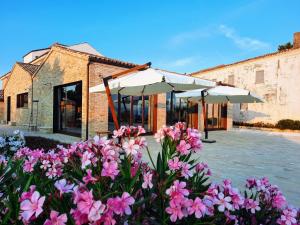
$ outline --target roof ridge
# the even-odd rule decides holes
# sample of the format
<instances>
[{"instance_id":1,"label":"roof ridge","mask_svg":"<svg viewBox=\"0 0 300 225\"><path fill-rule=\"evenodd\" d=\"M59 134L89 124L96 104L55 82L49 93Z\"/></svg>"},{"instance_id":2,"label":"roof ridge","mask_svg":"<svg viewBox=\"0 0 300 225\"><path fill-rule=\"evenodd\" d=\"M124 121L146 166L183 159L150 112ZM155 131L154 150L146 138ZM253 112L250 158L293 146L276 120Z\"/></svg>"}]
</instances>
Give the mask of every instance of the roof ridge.
<instances>
[{"instance_id":1,"label":"roof ridge","mask_svg":"<svg viewBox=\"0 0 300 225\"><path fill-rule=\"evenodd\" d=\"M290 48L292 49L288 49L280 51L273 52L257 56L253 57L238 61L232 63L216 65L217 66L210 67L200 70L190 73L190 75L193 75L210 71L218 69L227 67L238 64L246 62L253 60L259 59L267 57L276 56L274 55L284 54L292 51L299 50L300 48Z\"/></svg>"}]
</instances>

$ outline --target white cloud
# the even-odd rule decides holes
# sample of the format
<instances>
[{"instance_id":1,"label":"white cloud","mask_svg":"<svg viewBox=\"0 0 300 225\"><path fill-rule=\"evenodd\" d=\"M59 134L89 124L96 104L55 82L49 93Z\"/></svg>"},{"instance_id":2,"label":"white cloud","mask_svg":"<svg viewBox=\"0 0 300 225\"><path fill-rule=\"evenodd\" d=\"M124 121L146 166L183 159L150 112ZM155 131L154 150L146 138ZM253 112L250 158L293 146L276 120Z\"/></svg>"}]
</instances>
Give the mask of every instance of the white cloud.
<instances>
[{"instance_id":1,"label":"white cloud","mask_svg":"<svg viewBox=\"0 0 300 225\"><path fill-rule=\"evenodd\" d=\"M197 30L186 32L180 33L170 38L169 43L172 46L179 46L186 43L186 42L196 40L203 38L206 38L212 35L211 34L207 29L202 29L204 30Z\"/></svg>"},{"instance_id":2,"label":"white cloud","mask_svg":"<svg viewBox=\"0 0 300 225\"><path fill-rule=\"evenodd\" d=\"M256 50L265 49L270 47L270 44L253 38L247 37L243 37L238 35L234 29L229 27L225 25L220 25L219 27L219 31L226 37L231 40L236 44L236 46L240 48L240 49L252 51Z\"/></svg>"}]
</instances>

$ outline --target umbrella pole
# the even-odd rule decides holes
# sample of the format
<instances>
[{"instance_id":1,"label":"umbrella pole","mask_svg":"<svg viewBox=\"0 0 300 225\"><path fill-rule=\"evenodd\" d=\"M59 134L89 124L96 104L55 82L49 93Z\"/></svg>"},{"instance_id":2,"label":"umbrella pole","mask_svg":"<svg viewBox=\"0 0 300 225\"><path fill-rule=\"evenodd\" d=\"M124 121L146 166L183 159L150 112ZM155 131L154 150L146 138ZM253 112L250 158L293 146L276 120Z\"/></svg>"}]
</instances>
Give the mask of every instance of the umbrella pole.
<instances>
[{"instance_id":1,"label":"umbrella pole","mask_svg":"<svg viewBox=\"0 0 300 225\"><path fill-rule=\"evenodd\" d=\"M145 99L143 94L142 96L142 126L144 129L145 116L144 118L145 110Z\"/></svg>"},{"instance_id":2,"label":"umbrella pole","mask_svg":"<svg viewBox=\"0 0 300 225\"><path fill-rule=\"evenodd\" d=\"M119 91L118 92L118 122L120 125L121 121L121 95Z\"/></svg>"},{"instance_id":3,"label":"umbrella pole","mask_svg":"<svg viewBox=\"0 0 300 225\"><path fill-rule=\"evenodd\" d=\"M114 124L115 128L116 129L118 130L119 129L119 125L118 120L117 118L115 109L111 94L108 83L108 79L110 79L110 77L105 77L107 78L103 78L103 83L105 87L106 94L108 99L109 108L110 108Z\"/></svg>"},{"instance_id":4,"label":"umbrella pole","mask_svg":"<svg viewBox=\"0 0 300 225\"><path fill-rule=\"evenodd\" d=\"M208 137L208 128L207 117L206 106L205 102L204 93L205 90L203 90L202 92L201 90L201 95L202 109L204 124L205 139L202 140L203 142L208 143L214 143L217 141L213 140L209 140Z\"/></svg>"}]
</instances>

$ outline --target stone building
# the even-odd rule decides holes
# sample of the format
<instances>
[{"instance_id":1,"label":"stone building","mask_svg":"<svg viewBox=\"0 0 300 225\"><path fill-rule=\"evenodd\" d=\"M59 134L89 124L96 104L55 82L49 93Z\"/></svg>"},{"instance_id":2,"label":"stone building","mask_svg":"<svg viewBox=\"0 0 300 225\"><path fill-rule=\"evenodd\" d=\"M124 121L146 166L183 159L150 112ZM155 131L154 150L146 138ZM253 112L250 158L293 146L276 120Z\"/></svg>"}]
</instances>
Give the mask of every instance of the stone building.
<instances>
[{"instance_id":1,"label":"stone building","mask_svg":"<svg viewBox=\"0 0 300 225\"><path fill-rule=\"evenodd\" d=\"M300 120L300 36L300 32L294 34L294 39L293 48L264 55L225 65L221 65L211 68L201 70L191 74L193 76L231 84L238 87L247 89L255 93L263 98L265 102L258 104L233 104L233 120L235 121L252 123L259 122L275 124L278 120L287 119ZM218 114L216 113L218 105L211 106L208 113L211 120L217 120ZM215 109L213 113L213 106Z\"/></svg>"},{"instance_id":2,"label":"stone building","mask_svg":"<svg viewBox=\"0 0 300 225\"><path fill-rule=\"evenodd\" d=\"M54 44L48 48L33 50L26 54L23 58L23 62L17 62L13 67L10 72L1 77L4 95L4 101L3 120L10 125L26 126L31 129L37 129L47 132L58 132L66 134L78 136L84 139L94 135L98 132L103 133L113 129L112 125L112 119L108 107L107 98L105 94L97 93L89 93L89 87L92 87L102 82L102 77L114 74L136 66L136 64L105 57L98 52L87 43L69 46L58 44ZM122 124L143 125L151 132L155 132L158 127L166 124L166 94L147 96L143 99L139 97L122 96L124 108L121 111L125 113L119 117L123 118ZM141 111L142 100L146 108L145 124L141 124ZM128 118L133 118L129 121L128 122Z\"/></svg>"}]
</instances>

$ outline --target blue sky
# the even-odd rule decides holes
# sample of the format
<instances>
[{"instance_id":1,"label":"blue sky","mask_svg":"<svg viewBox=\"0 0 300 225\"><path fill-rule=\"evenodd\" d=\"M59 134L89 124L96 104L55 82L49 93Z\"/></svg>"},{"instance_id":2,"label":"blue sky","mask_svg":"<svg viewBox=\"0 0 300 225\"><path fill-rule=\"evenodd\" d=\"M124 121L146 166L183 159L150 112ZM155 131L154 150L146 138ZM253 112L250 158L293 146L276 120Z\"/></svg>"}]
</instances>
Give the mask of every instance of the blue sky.
<instances>
[{"instance_id":1,"label":"blue sky","mask_svg":"<svg viewBox=\"0 0 300 225\"><path fill-rule=\"evenodd\" d=\"M83 42L88 42L100 52L106 56L136 63L152 62L154 67L160 67L168 70L188 73L216 65L228 63L271 52L276 50L278 45L292 40L294 31L300 31L300 1L263 0L251 1L247 0L233 1L195 1L172 0L161 1L157 0L147 1L110 1L106 0L92 1L51 0L47 1L14 1L2 0L0 4L0 74L7 73L16 61L21 61L24 54L32 49L43 48L57 42L65 44L73 44Z\"/></svg>"}]
</instances>

